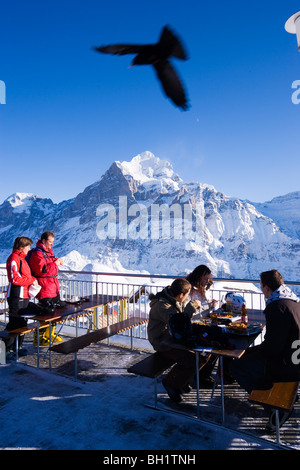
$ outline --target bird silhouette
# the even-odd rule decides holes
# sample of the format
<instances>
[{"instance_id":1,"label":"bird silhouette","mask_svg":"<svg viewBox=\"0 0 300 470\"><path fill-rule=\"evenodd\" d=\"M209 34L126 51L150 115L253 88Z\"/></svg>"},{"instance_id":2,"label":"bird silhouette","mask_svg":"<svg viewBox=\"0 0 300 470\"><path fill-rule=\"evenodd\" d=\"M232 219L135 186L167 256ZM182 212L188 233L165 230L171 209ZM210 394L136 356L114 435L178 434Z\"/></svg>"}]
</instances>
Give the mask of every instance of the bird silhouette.
<instances>
[{"instance_id":1,"label":"bird silhouette","mask_svg":"<svg viewBox=\"0 0 300 470\"><path fill-rule=\"evenodd\" d=\"M119 44L94 47L93 49L98 52L117 55L136 54L130 66L137 65L152 65L156 72L157 76L161 83L165 94L172 100L175 105L186 111L189 107L186 94L184 87L177 73L169 60L172 56L182 60L188 60L186 52L180 40L171 30L169 26L165 26L162 30L161 35L158 42L154 44L146 44L142 45L136 44Z\"/></svg>"}]
</instances>

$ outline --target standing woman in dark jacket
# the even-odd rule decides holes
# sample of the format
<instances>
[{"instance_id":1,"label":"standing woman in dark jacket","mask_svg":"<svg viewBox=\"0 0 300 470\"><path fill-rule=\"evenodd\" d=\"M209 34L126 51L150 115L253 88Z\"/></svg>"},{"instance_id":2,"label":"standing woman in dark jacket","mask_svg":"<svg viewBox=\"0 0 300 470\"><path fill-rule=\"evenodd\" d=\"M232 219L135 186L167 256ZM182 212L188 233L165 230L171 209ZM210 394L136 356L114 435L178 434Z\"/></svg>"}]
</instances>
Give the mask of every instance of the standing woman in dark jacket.
<instances>
[{"instance_id":1,"label":"standing woman in dark jacket","mask_svg":"<svg viewBox=\"0 0 300 470\"><path fill-rule=\"evenodd\" d=\"M29 305L29 289L30 285L38 285L37 280L32 276L30 268L25 258L33 242L30 238L22 236L15 239L12 254L7 258L6 266L9 284L8 288L7 297L9 308L9 321L6 327L7 332L27 325L27 320L19 314ZM9 339L4 341L9 354L16 349L16 339ZM19 355L23 355L27 352L22 349L22 345L24 336L19 336L18 346L19 348Z\"/></svg>"}]
</instances>

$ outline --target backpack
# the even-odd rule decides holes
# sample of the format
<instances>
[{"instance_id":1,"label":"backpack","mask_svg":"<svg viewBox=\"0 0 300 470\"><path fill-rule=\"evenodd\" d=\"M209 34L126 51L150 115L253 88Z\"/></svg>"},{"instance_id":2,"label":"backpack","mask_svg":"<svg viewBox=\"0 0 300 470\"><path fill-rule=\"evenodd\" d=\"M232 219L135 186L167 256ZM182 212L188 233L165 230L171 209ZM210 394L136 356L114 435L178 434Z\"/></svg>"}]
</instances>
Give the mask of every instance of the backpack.
<instances>
[{"instance_id":1,"label":"backpack","mask_svg":"<svg viewBox=\"0 0 300 470\"><path fill-rule=\"evenodd\" d=\"M184 313L174 313L169 320L169 330L171 335L175 341L192 349L199 346L216 348L217 349L234 349L234 346L230 343L226 334L224 333L222 328L217 325L200 325L192 322L189 316L183 312Z\"/></svg>"},{"instance_id":2,"label":"backpack","mask_svg":"<svg viewBox=\"0 0 300 470\"><path fill-rule=\"evenodd\" d=\"M36 247L29 250L29 251L25 258L30 267L30 260L33 253L34 252L38 251L42 252L45 259L46 261L47 257L47 256L45 252L42 248ZM42 269L42 272L45 274L47 272L47 268L46 264L45 264Z\"/></svg>"}]
</instances>

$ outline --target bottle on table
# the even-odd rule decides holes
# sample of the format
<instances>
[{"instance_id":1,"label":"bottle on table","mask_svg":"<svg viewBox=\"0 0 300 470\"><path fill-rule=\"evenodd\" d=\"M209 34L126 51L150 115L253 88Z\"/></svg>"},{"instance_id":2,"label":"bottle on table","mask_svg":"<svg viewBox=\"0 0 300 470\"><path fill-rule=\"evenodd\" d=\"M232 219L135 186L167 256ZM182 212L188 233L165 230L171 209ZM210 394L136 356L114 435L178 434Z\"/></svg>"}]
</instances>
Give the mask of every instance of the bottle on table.
<instances>
[{"instance_id":1,"label":"bottle on table","mask_svg":"<svg viewBox=\"0 0 300 470\"><path fill-rule=\"evenodd\" d=\"M226 312L228 313L232 313L232 303L231 299L228 299L226 302Z\"/></svg>"},{"instance_id":2,"label":"bottle on table","mask_svg":"<svg viewBox=\"0 0 300 470\"><path fill-rule=\"evenodd\" d=\"M217 316L216 308L213 308L211 314L211 323L213 324L217 324L218 321Z\"/></svg>"},{"instance_id":3,"label":"bottle on table","mask_svg":"<svg viewBox=\"0 0 300 470\"><path fill-rule=\"evenodd\" d=\"M243 304L241 308L241 323L245 324L246 326L248 323L248 321L247 308L245 304Z\"/></svg>"}]
</instances>

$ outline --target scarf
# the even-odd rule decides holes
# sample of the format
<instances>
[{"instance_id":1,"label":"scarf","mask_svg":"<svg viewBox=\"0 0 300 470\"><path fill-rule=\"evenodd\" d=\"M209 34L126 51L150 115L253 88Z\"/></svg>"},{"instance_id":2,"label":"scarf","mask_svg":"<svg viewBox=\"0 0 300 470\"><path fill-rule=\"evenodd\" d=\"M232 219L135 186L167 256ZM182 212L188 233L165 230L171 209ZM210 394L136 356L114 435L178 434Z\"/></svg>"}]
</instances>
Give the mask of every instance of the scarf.
<instances>
[{"instance_id":1,"label":"scarf","mask_svg":"<svg viewBox=\"0 0 300 470\"><path fill-rule=\"evenodd\" d=\"M284 299L292 300L296 302L300 302L300 300L291 290L291 289L284 284L283 284L277 289L276 289L266 301L266 305L267 305L272 302L277 300Z\"/></svg>"}]
</instances>

